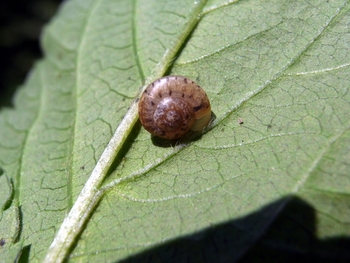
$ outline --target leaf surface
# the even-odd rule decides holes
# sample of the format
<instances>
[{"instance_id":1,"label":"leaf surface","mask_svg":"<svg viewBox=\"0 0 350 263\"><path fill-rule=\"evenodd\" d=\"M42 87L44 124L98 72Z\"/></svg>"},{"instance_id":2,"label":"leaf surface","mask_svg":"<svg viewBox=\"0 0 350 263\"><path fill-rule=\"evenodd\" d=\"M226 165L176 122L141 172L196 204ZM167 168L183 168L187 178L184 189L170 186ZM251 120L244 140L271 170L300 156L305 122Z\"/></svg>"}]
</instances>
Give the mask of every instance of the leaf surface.
<instances>
[{"instance_id":1,"label":"leaf surface","mask_svg":"<svg viewBox=\"0 0 350 263\"><path fill-rule=\"evenodd\" d=\"M101 187L111 186L94 209L87 211L89 217L68 256L69 261L117 261L132 257L150 258L168 262L179 258L181 244L194 244L192 253L186 250L185 255L198 262L210 259L216 253L204 241L208 232L213 233L212 242L222 249L222 238L213 238L225 223L234 233L227 242L232 260L237 260L244 254L249 255L256 240L265 240L264 233L273 228L274 222L291 200L288 196L297 196L314 208L317 221L315 226L318 239L350 235L350 190L350 103L349 2L344 0L332 1L227 1L139 1L78 0L65 3L57 16L45 30L42 40L45 56L36 66L15 99L15 109L5 109L0 114L0 154L2 205L0 229L6 243L0 250L4 258L12 260L26 249L30 251L28 257L33 263L43 260L54 237L77 198L113 134L144 84L163 74L184 75L196 81L207 91L215 117L209 130L193 142L161 148L137 122L128 136ZM292 243L271 240L275 247L287 246L296 250ZM194 18L199 18L192 29L188 29ZM169 51L176 55L168 58Z\"/></svg>"}]
</instances>

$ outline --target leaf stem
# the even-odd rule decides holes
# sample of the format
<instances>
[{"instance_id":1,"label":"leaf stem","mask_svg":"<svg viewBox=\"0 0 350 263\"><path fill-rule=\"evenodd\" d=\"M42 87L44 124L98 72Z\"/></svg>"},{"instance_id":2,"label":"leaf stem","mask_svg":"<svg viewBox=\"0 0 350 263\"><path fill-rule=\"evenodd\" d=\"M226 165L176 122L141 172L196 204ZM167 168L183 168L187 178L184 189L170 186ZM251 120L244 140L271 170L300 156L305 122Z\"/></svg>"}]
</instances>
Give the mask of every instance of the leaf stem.
<instances>
[{"instance_id":1,"label":"leaf stem","mask_svg":"<svg viewBox=\"0 0 350 263\"><path fill-rule=\"evenodd\" d=\"M53 241L43 262L61 262L66 258L73 243L85 224L103 195L104 191L99 190L100 187L108 171L138 119L138 103L134 101L105 149L86 183L69 213L64 220ZM200 15L206 3L206 0L195 1L195 5L190 16L185 24L183 29L171 47L165 51L161 61L157 64L151 75L145 80L145 85L139 93L143 92L143 89L154 80L163 76L171 62L179 51L186 39L196 26L200 18Z\"/></svg>"}]
</instances>

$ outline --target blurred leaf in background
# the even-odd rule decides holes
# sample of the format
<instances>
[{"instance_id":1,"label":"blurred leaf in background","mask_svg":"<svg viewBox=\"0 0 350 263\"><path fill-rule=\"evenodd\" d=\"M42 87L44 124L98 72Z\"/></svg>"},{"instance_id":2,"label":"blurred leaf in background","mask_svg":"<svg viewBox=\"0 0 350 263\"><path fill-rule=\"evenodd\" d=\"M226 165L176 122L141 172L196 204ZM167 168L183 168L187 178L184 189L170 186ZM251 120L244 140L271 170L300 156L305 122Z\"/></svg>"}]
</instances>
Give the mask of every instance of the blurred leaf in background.
<instances>
[{"instance_id":1,"label":"blurred leaf in background","mask_svg":"<svg viewBox=\"0 0 350 263\"><path fill-rule=\"evenodd\" d=\"M33 65L34 61L41 57L41 51L39 45L39 38L43 25L48 22L50 18L54 15L61 0L27 0L29 1L19 0L14 1L8 0L3 0L0 3L0 56L1 63L0 70L0 109L5 106L12 106L12 97L17 87L22 84L26 75Z\"/></svg>"}]
</instances>

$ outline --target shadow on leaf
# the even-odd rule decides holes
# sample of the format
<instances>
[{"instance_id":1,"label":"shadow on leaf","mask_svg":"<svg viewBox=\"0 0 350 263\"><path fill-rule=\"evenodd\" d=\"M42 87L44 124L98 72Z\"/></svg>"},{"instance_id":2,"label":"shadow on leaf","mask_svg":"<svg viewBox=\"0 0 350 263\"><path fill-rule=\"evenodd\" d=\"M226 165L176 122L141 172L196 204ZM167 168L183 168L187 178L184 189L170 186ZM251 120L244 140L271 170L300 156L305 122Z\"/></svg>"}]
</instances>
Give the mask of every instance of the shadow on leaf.
<instances>
[{"instance_id":1,"label":"shadow on leaf","mask_svg":"<svg viewBox=\"0 0 350 263\"><path fill-rule=\"evenodd\" d=\"M245 217L214 226L194 234L182 237L136 255L130 257L122 262L127 263L152 262L217 262L221 263L228 262L350 262L350 237L342 237L323 240L318 239L316 235L316 226L317 222L314 208L308 203L297 197L291 196L281 199Z\"/></svg>"}]
</instances>

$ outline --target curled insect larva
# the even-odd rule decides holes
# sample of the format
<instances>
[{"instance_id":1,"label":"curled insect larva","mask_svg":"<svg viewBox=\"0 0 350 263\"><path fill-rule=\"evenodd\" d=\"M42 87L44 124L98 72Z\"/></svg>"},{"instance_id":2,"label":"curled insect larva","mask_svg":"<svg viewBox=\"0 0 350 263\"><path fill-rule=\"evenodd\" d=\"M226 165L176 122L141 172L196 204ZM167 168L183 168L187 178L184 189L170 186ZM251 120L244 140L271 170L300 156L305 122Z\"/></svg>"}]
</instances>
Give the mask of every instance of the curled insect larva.
<instances>
[{"instance_id":1,"label":"curled insect larva","mask_svg":"<svg viewBox=\"0 0 350 263\"><path fill-rule=\"evenodd\" d=\"M159 137L167 139L176 139L181 137L189 131L201 131L209 124L211 117L211 109L209 100L205 92L197 83L185 77L179 76L168 76L159 79L150 84L144 91L140 99L138 108L140 120L144 128L152 134Z\"/></svg>"}]
</instances>

